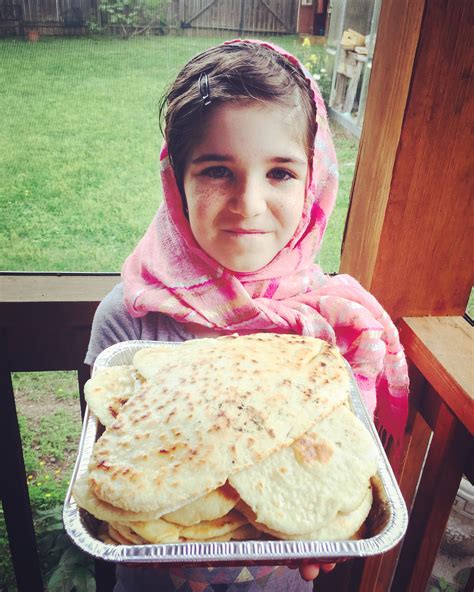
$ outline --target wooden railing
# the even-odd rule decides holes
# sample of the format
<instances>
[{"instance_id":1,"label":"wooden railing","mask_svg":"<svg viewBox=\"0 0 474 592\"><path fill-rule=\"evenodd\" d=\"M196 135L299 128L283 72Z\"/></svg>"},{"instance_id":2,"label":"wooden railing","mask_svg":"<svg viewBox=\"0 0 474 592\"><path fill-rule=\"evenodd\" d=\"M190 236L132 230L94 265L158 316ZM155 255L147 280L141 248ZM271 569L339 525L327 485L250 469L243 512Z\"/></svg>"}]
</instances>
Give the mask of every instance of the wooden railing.
<instances>
[{"instance_id":1,"label":"wooden railing","mask_svg":"<svg viewBox=\"0 0 474 592\"><path fill-rule=\"evenodd\" d=\"M436 554L462 474L473 478L473 453L474 409L472 368L473 328L461 317L403 319L399 324L402 340L411 363L412 395L405 454L399 478L402 491L412 512L406 538L400 547L380 557L353 561L316 580L315 591L336 590L340 592L418 592L426 586ZM117 274L2 274L0 278L1 287L0 308L1 359L0 376L2 390L0 402L1 496L19 592L39 592L43 590L25 474L11 375L15 371L74 370L78 373L80 393L90 370L83 364L94 311L99 301L118 280ZM113 566L96 561L96 576L98 592L108 592L113 586Z\"/></svg>"},{"instance_id":2,"label":"wooden railing","mask_svg":"<svg viewBox=\"0 0 474 592\"><path fill-rule=\"evenodd\" d=\"M71 370L77 371L82 412L84 408L82 388L89 375L89 369L83 363L87 347L93 315L99 301L118 280L117 274L1 274L0 279L0 448L2 452L0 463L0 492L9 539L12 560L19 592L41 592L43 588L30 506L11 376L11 372ZM112 570L97 561L95 574L99 581L98 590L107 590Z\"/></svg>"},{"instance_id":3,"label":"wooden railing","mask_svg":"<svg viewBox=\"0 0 474 592\"><path fill-rule=\"evenodd\" d=\"M397 548L383 556L367 560L364 568L362 590L366 592L417 592L425 590L461 479L465 473L472 483L474 479L474 370L472 362L474 351L474 328L464 317L407 317L398 322L401 339L410 363L411 384L410 393L410 411L406 434L404 456L398 475L399 484L410 511L409 526L404 540ZM474 568L464 591L472 592L474 584Z\"/></svg>"}]
</instances>

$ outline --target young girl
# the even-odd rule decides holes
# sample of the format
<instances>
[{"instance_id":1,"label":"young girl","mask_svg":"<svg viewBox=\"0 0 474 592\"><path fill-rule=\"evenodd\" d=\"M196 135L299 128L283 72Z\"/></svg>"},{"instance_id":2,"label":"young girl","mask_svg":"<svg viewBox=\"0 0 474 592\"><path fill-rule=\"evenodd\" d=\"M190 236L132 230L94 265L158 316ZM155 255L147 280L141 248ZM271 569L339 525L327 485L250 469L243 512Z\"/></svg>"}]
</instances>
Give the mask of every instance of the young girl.
<instances>
[{"instance_id":1,"label":"young girl","mask_svg":"<svg viewBox=\"0 0 474 592\"><path fill-rule=\"evenodd\" d=\"M122 282L102 301L95 315L86 363L92 365L99 352L114 343L132 339L179 341L236 332L242 334L263 331L312 335L336 344L351 365L370 413L376 413L387 434L398 440L403 429L406 410L407 380L406 364L395 327L378 303L350 276L328 277L313 263L335 201L337 189L337 166L324 103L312 78L293 56L267 42L235 40L207 50L192 59L181 71L164 101L166 142L160 154L164 199L146 234L122 267ZM301 591L313 589L296 571L283 567L241 567L206 569L135 569L118 567L116 592L153 590L160 591ZM307 580L317 576L318 566L307 566L299 570Z\"/></svg>"}]
</instances>

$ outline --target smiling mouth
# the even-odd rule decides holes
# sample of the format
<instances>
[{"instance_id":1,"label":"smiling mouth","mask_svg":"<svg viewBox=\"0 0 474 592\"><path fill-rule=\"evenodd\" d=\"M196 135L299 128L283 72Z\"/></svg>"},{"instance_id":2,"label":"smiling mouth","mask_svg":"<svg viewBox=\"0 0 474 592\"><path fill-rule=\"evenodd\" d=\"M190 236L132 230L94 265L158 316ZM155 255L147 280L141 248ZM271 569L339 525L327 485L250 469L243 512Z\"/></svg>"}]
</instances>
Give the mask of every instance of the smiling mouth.
<instances>
[{"instance_id":1,"label":"smiling mouth","mask_svg":"<svg viewBox=\"0 0 474 592\"><path fill-rule=\"evenodd\" d=\"M267 234L268 232L263 230L253 229L243 229L237 228L235 229L226 229L223 231L230 234L245 235L256 235Z\"/></svg>"}]
</instances>

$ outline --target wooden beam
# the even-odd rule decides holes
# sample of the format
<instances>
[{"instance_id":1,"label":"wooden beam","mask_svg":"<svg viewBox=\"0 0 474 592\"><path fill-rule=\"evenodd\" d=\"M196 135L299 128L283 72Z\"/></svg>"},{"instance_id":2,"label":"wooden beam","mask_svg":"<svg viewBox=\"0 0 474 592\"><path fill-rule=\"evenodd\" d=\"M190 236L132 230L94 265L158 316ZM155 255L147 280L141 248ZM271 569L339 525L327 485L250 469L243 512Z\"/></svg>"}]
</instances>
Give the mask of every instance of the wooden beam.
<instances>
[{"instance_id":1,"label":"wooden beam","mask_svg":"<svg viewBox=\"0 0 474 592\"><path fill-rule=\"evenodd\" d=\"M89 302L94 301L98 303L120 280L120 274L116 273L51 273L47 272L27 273L20 272L16 273L0 272L0 306L9 303L42 302Z\"/></svg>"},{"instance_id":2,"label":"wooden beam","mask_svg":"<svg viewBox=\"0 0 474 592\"><path fill-rule=\"evenodd\" d=\"M474 191L471 172L470 115L473 100L469 73L473 56L471 27L473 6L472 0L385 0L382 5L363 129L341 259L341 271L352 274L379 299L392 317L432 315L463 315L473 281L473 273L468 254L471 250L469 222Z\"/></svg>"},{"instance_id":3,"label":"wooden beam","mask_svg":"<svg viewBox=\"0 0 474 592\"><path fill-rule=\"evenodd\" d=\"M403 318L398 324L401 338L406 354L470 433L474 435L474 329L463 317L420 317L418 318Z\"/></svg>"},{"instance_id":4,"label":"wooden beam","mask_svg":"<svg viewBox=\"0 0 474 592\"><path fill-rule=\"evenodd\" d=\"M120 279L119 274L37 274L0 274L0 353L8 371L64 370L76 370L81 367L87 347L93 315L99 302ZM25 335L34 335L35 338L26 339Z\"/></svg>"},{"instance_id":5,"label":"wooden beam","mask_svg":"<svg viewBox=\"0 0 474 592\"><path fill-rule=\"evenodd\" d=\"M413 395L409 411L402 461L399 468L397 479L405 502L410 513L422 469L432 433L430 427L426 422L424 418L418 411L419 404L428 392L426 381L416 368L410 365L410 378ZM358 592L385 592L392 590L391 585L403 541L394 548L382 555L366 558L364 562L364 569L360 587Z\"/></svg>"},{"instance_id":6,"label":"wooden beam","mask_svg":"<svg viewBox=\"0 0 474 592\"><path fill-rule=\"evenodd\" d=\"M350 273L357 277L362 284L370 288L377 257L377 250L390 191L391 182L412 75L415 56L418 43L425 0L386 0L382 3L370 80L363 127L354 177L349 213L346 224L341 261L341 271Z\"/></svg>"}]
</instances>

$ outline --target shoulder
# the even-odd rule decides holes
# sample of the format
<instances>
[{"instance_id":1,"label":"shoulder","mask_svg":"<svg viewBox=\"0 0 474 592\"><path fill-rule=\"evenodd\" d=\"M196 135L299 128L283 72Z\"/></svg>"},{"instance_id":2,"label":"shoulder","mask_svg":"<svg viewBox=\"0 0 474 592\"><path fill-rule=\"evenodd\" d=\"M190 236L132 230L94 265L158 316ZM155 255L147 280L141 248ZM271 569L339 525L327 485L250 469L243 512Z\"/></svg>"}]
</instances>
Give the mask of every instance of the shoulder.
<instances>
[{"instance_id":1,"label":"shoulder","mask_svg":"<svg viewBox=\"0 0 474 592\"><path fill-rule=\"evenodd\" d=\"M125 305L123 295L123 284L119 283L109 292L99 304L94 316L88 350L85 360L86 364L92 365L98 354L108 347L116 343L133 340L172 341L182 341L193 337L182 325L166 315L158 312L150 312L141 318L135 318L130 315Z\"/></svg>"},{"instance_id":2,"label":"shoulder","mask_svg":"<svg viewBox=\"0 0 474 592\"><path fill-rule=\"evenodd\" d=\"M99 304L94 315L87 354L84 363L92 365L99 353L108 347L116 343L139 338L137 331L138 322L128 313L123 300L123 287L120 282L109 292Z\"/></svg>"},{"instance_id":3,"label":"shoulder","mask_svg":"<svg viewBox=\"0 0 474 592\"><path fill-rule=\"evenodd\" d=\"M94 317L93 325L102 325L111 327L116 324L124 325L133 324L133 319L126 309L123 296L123 284L119 283L107 294L99 304L96 310Z\"/></svg>"}]
</instances>

